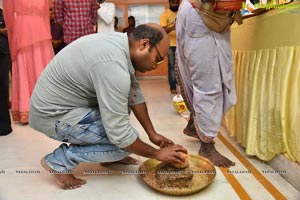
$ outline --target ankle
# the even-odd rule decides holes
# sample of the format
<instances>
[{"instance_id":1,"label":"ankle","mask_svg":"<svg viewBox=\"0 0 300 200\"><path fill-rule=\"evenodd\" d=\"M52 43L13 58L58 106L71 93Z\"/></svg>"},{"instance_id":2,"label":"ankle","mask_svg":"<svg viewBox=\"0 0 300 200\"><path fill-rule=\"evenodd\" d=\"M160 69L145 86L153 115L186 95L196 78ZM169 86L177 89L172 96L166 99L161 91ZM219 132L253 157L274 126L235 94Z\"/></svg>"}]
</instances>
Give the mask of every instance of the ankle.
<instances>
[{"instance_id":1,"label":"ankle","mask_svg":"<svg viewBox=\"0 0 300 200\"><path fill-rule=\"evenodd\" d=\"M217 152L216 148L215 150L214 142L206 143L202 141L201 142L201 146L199 152L200 153L206 155Z\"/></svg>"}]
</instances>

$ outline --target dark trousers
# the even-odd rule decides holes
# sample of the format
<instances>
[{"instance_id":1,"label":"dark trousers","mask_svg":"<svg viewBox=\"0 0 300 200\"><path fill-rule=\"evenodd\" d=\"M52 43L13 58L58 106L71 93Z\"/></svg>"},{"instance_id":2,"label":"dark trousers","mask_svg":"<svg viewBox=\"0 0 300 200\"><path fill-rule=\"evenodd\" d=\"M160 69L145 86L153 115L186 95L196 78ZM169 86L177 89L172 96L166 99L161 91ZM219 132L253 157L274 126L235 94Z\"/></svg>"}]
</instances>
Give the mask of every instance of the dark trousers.
<instances>
[{"instance_id":1,"label":"dark trousers","mask_svg":"<svg viewBox=\"0 0 300 200\"><path fill-rule=\"evenodd\" d=\"M172 46L169 48L168 55L168 78L170 89L171 90L176 90L176 85L177 83L175 75L175 60L176 46Z\"/></svg>"},{"instance_id":2,"label":"dark trousers","mask_svg":"<svg viewBox=\"0 0 300 200\"><path fill-rule=\"evenodd\" d=\"M0 135L5 135L9 134L12 130L11 128L11 124L9 108L9 72L11 68L11 59L9 54L0 54Z\"/></svg>"}]
</instances>

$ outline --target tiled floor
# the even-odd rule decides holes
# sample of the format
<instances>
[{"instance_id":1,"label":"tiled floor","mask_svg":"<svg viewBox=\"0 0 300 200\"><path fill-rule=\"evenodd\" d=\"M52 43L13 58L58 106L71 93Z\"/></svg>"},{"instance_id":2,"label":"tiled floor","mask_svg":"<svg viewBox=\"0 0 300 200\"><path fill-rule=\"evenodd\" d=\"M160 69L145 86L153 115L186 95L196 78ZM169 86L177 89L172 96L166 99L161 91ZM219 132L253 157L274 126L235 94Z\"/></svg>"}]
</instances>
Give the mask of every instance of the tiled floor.
<instances>
[{"instance_id":1,"label":"tiled floor","mask_svg":"<svg viewBox=\"0 0 300 200\"><path fill-rule=\"evenodd\" d=\"M234 140L225 135L220 137L216 140L216 146L218 150L236 162L236 166L231 168L229 172L227 169L216 168L217 174L213 182L207 187L194 195L177 197L164 195L156 192L143 183L137 175L122 175L122 170L137 170L137 166L112 165L107 168L102 167L98 164L80 164L74 174L87 180L87 184L80 188L75 190L67 191L59 189L54 180L39 164L41 158L48 153L55 149L60 143L50 139L27 126L23 126L18 124L13 125L14 132L8 136L4 137L0 137L0 200L66 200L70 199L75 200L89 200L100 199L119 200L128 199L132 200L137 199L149 200L176 199L208 199L219 200L228 199L232 200L239 199L262 199L266 200L273 199L284 199L295 200L300 199L300 193L280 176L279 174L274 172L269 166L254 158L245 157L242 148L235 144ZM169 91L166 79L144 79L140 81L147 100L149 112L157 131L164 134L178 143L183 145L188 149L190 154L197 154L199 147L199 142L195 139L186 137L182 134L182 130L186 124L186 120L181 116L176 113L172 106L172 96ZM142 139L149 142L142 128L138 124L134 117L132 117L132 124L139 130ZM89 170L109 170L110 174L106 175L97 175L83 173ZM146 158L135 156L142 163Z\"/></svg>"}]
</instances>

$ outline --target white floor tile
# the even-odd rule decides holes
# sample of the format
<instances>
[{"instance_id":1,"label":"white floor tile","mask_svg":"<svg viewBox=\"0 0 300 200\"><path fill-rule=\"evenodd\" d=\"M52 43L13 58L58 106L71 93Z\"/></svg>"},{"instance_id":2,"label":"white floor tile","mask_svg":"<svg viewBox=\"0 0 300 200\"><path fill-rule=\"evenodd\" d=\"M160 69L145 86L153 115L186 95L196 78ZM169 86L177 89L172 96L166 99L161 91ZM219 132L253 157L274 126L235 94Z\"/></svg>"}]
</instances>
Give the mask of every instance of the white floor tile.
<instances>
[{"instance_id":1,"label":"white floor tile","mask_svg":"<svg viewBox=\"0 0 300 200\"><path fill-rule=\"evenodd\" d=\"M79 165L75 172L78 177L86 179L88 183L79 189L68 191L63 190L58 187L53 177L46 172L40 165L40 159L47 154L55 149L60 143L45 136L32 129L28 126L24 126L14 123L13 128L14 132L6 137L0 137L1 148L0 161L0 200L32 200L36 199L51 200L66 200L64 199L81 200L107 199L111 200L128 199L132 200L137 199L150 200L197 199L229 199L234 200L240 198L231 184L223 174L219 168L217 168L217 175L212 184L198 193L193 195L181 197L168 196L157 192L149 187L140 179L138 175L126 175L122 174L122 170L137 170L139 166L125 166L116 164L104 167L99 164L89 164L83 163ZM168 84L166 79L142 79L140 82L147 100L150 116L157 131L165 135L173 140L177 143L185 146L191 154L197 154L200 146L199 141L195 139L184 136L182 131L186 124L186 120L175 111L172 105L172 96L168 88ZM253 199L274 199L271 195L253 175L242 173L233 175ZM300 199L300 193L277 174L265 174L265 177L288 199ZM216 140L216 148L229 158L236 162L236 166L229 169L239 171L247 169L220 140ZM144 141L149 142L148 138L142 128L133 116L131 116L132 125L140 132L140 136ZM266 169L270 169L268 165L256 159L247 158L258 170ZM142 162L147 159L139 156L133 156ZM106 170L112 172L108 175L98 174ZM91 172L99 172L93 175Z\"/></svg>"}]
</instances>

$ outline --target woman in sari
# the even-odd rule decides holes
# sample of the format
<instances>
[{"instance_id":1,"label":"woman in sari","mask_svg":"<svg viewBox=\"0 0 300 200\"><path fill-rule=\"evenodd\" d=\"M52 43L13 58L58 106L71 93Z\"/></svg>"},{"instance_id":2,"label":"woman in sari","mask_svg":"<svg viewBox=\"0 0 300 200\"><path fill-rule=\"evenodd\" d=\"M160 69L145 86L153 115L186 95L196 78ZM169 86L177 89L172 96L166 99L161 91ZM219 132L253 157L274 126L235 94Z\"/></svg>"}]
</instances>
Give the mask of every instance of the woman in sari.
<instances>
[{"instance_id":1,"label":"woman in sari","mask_svg":"<svg viewBox=\"0 0 300 200\"><path fill-rule=\"evenodd\" d=\"M54 55L51 42L49 11L49 0L3 0L4 17L8 31L9 44L11 53L12 65L12 108L11 108L13 120L18 121L23 124L28 124L29 106L31 93L40 74L52 58Z\"/></svg>"}]
</instances>

